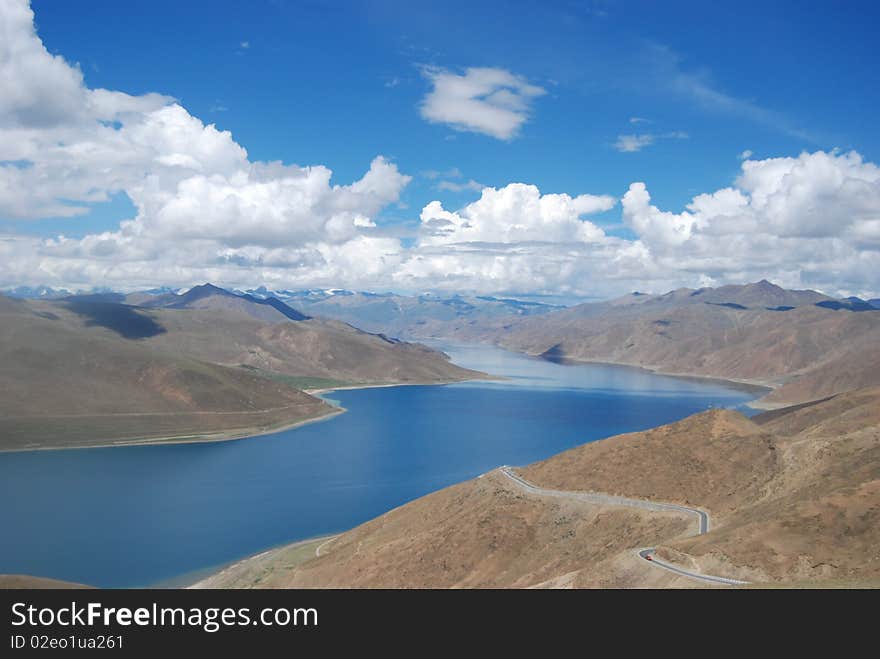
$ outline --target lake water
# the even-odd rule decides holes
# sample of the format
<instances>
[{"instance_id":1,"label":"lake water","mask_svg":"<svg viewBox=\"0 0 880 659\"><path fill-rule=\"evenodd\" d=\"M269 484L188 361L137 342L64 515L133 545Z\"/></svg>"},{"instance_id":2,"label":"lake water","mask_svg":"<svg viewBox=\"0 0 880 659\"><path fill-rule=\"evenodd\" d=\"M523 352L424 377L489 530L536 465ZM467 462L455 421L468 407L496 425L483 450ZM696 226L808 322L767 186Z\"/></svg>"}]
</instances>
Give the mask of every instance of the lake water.
<instances>
[{"instance_id":1,"label":"lake water","mask_svg":"<svg viewBox=\"0 0 880 659\"><path fill-rule=\"evenodd\" d=\"M287 542L345 530L422 495L505 464L522 465L588 441L669 422L713 406L738 407L757 394L721 384L659 376L631 368L595 365L560 365L488 347L446 347L456 363L511 378L505 381L338 391L327 395L349 411L325 422L251 439L221 443L27 452L0 454L0 573L26 573L110 587L147 586L230 561Z\"/></svg>"}]
</instances>

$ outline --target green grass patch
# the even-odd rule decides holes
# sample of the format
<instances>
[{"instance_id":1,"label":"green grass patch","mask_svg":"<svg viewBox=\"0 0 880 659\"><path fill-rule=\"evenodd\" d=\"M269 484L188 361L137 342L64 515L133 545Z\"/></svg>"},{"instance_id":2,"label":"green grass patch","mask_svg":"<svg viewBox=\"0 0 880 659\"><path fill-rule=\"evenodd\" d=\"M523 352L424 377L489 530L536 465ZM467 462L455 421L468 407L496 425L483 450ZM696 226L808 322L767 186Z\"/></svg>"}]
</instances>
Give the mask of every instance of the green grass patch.
<instances>
[{"instance_id":1,"label":"green grass patch","mask_svg":"<svg viewBox=\"0 0 880 659\"><path fill-rule=\"evenodd\" d=\"M339 387L356 385L358 383L336 379L306 376L292 376L272 371L267 371L251 366L242 364L240 367L262 377L275 381L281 382L297 389L303 390L310 389L329 389Z\"/></svg>"}]
</instances>

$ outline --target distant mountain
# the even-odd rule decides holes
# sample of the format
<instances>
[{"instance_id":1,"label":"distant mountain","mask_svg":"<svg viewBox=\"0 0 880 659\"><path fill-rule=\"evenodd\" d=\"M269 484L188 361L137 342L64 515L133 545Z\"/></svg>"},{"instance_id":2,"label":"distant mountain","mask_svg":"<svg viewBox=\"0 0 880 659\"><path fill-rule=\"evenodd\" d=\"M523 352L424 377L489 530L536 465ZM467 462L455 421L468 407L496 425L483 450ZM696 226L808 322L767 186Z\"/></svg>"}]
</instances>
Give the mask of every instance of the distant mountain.
<instances>
[{"instance_id":1,"label":"distant mountain","mask_svg":"<svg viewBox=\"0 0 880 659\"><path fill-rule=\"evenodd\" d=\"M489 296L442 296L429 294L407 296L390 293L356 292L337 289L301 291L275 291L273 294L308 313L347 322L365 330L403 338L427 338L450 334L458 324L478 323L501 317L520 317L544 314L562 308L558 305ZM264 288L250 292L255 295L269 295Z\"/></svg>"},{"instance_id":2,"label":"distant mountain","mask_svg":"<svg viewBox=\"0 0 880 659\"><path fill-rule=\"evenodd\" d=\"M698 305L719 306L738 310L757 309L779 312L834 299L815 291L785 289L763 280L752 284L716 288L680 289L659 295L636 292L609 301L593 302L567 307L538 302L488 296L442 296L432 295L408 296L332 290L316 290L296 292L274 292L278 296L311 313L339 319L369 330L407 338L464 338L480 340L487 335L502 333L523 322L541 323L531 317L552 317L557 320L595 317L617 308L621 313L638 315L646 311Z\"/></svg>"},{"instance_id":3,"label":"distant mountain","mask_svg":"<svg viewBox=\"0 0 880 659\"><path fill-rule=\"evenodd\" d=\"M370 332L405 338L426 338L451 334L459 324L473 324L500 318L538 315L565 308L559 305L503 297L483 296L441 296L427 293L417 296L340 289L270 290L264 286L244 291L232 291L207 283L180 292L167 287L125 294L106 290L72 293L44 288L22 290L18 297L37 298L41 292L46 299L64 298L86 302L115 302L144 308L206 309L210 308L236 310L268 322L304 321L312 315L343 321Z\"/></svg>"},{"instance_id":4,"label":"distant mountain","mask_svg":"<svg viewBox=\"0 0 880 659\"><path fill-rule=\"evenodd\" d=\"M42 286L31 287L25 286L14 287L3 292L6 296L16 298L34 298L53 299L71 295L71 292L65 289L54 289L50 287Z\"/></svg>"},{"instance_id":5,"label":"distant mountain","mask_svg":"<svg viewBox=\"0 0 880 659\"><path fill-rule=\"evenodd\" d=\"M665 306L669 307L696 304L711 304L740 309L771 309L784 308L789 309L808 304L814 304L832 298L812 290L787 290L766 280L743 285L730 285L714 288L707 287L696 289L682 288L658 295L650 295L634 293L610 302L614 306L626 306L634 304L648 304L654 307ZM587 307L591 305L581 305Z\"/></svg>"},{"instance_id":6,"label":"distant mountain","mask_svg":"<svg viewBox=\"0 0 880 659\"><path fill-rule=\"evenodd\" d=\"M680 289L661 295L630 295L606 302L588 303L533 317L491 319L471 324L459 324L446 338L467 342L487 342L518 351L557 360L613 362L644 367L668 373L689 374L751 381L779 387L765 398L767 403L780 404L812 400L858 387L880 383L880 314L858 299L835 300L814 291L788 291L765 281L741 286L726 286L715 289Z\"/></svg>"},{"instance_id":7,"label":"distant mountain","mask_svg":"<svg viewBox=\"0 0 880 659\"><path fill-rule=\"evenodd\" d=\"M319 289L297 290L289 290L269 291L264 287L259 288L246 291L259 296L267 296L272 295L285 300L302 300L306 302L316 302L338 296L350 296L358 294L353 291L342 289ZM378 294L368 293L364 292L363 295L370 296L378 296Z\"/></svg>"},{"instance_id":8,"label":"distant mountain","mask_svg":"<svg viewBox=\"0 0 880 659\"><path fill-rule=\"evenodd\" d=\"M880 298L876 298L868 300L868 303L871 305L875 308L880 309Z\"/></svg>"},{"instance_id":9,"label":"distant mountain","mask_svg":"<svg viewBox=\"0 0 880 659\"><path fill-rule=\"evenodd\" d=\"M214 309L238 311L267 322L303 321L309 318L275 297L259 297L249 294L237 294L211 284L196 286L181 294L166 293L146 298L129 298L132 302L137 301L140 306L155 308L160 307L174 309Z\"/></svg>"},{"instance_id":10,"label":"distant mountain","mask_svg":"<svg viewBox=\"0 0 880 659\"><path fill-rule=\"evenodd\" d=\"M126 298L126 294L111 292L103 293L91 293L71 295L58 298L68 302L89 303L123 303Z\"/></svg>"}]
</instances>

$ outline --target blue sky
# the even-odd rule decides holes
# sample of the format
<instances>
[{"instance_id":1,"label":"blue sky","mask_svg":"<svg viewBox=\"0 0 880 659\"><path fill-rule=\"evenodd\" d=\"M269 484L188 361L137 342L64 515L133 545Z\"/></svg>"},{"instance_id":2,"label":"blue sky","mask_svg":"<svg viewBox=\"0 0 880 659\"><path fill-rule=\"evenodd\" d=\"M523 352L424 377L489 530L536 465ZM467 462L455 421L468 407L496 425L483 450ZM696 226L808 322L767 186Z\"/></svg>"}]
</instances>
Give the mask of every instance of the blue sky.
<instances>
[{"instance_id":1,"label":"blue sky","mask_svg":"<svg viewBox=\"0 0 880 659\"><path fill-rule=\"evenodd\" d=\"M40 35L50 50L80 64L88 85L137 93L158 92L177 98L192 114L231 132L253 159L328 165L342 183L358 178L377 152L393 158L406 173L458 168L466 178L497 187L513 180L534 183L544 192L623 192L632 180L646 180L658 204L678 209L698 192L727 185L739 169L738 154L749 148L757 157L796 154L802 150L854 148L873 161L877 156L876 108L880 105L880 78L873 32L880 10L875 3L735 2L524 2L520 3L288 2L278 0L126 3L93 0L71 3L40 0L33 3ZM429 86L417 67L427 63L457 70L467 66L502 67L548 88L518 139L508 142L425 123L416 109ZM700 101L685 90L673 90L675 75L697 76L714 90L779 118L762 121L743 109ZM689 139L663 141L636 153L620 153L612 147L619 134L685 132ZM438 197L455 205L477 198L480 193L438 194L428 181L415 180L402 198L412 209ZM126 204L115 204L95 214L112 223ZM630 117L648 118L651 124L630 125Z\"/></svg>"},{"instance_id":2,"label":"blue sky","mask_svg":"<svg viewBox=\"0 0 880 659\"><path fill-rule=\"evenodd\" d=\"M855 150L870 164L878 158L876 115L880 91L875 35L878 7L870 2L631 2L623 0L522 3L289 2L285 0L126 3L90 0L75 3L33 0L38 35L47 50L80 67L86 88L116 90L135 96L156 92L173 98L193 116L226 132L247 151L249 160L325 166L333 170L333 183L346 184L359 179L380 154L412 178L395 199L371 215L379 226L398 226L407 248L418 238L420 210L436 199L450 212L481 198L480 185L501 188L517 181L537 186L539 192L623 196L633 182L645 182L654 206L678 214L694 196L730 186L741 172L743 151L753 160ZM524 99L521 125L508 139L444 122L427 120L421 107L435 83L431 71L463 76L470 66L503 71L544 92ZM112 229L138 212L124 190L107 190L112 202L87 203L92 212L72 218L16 218L0 214L0 233L79 237ZM641 237L618 205L588 217L609 235L632 241ZM639 150L621 151L625 135ZM718 275L692 272L690 280Z\"/></svg>"}]
</instances>

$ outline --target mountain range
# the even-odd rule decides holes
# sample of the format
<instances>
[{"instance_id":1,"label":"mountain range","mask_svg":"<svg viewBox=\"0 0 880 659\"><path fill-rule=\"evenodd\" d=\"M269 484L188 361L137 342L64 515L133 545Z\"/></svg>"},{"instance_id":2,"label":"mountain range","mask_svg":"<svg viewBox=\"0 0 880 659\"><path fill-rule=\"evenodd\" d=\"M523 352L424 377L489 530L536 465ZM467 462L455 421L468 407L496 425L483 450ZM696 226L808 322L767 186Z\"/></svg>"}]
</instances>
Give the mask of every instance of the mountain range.
<instances>
[{"instance_id":1,"label":"mountain range","mask_svg":"<svg viewBox=\"0 0 880 659\"><path fill-rule=\"evenodd\" d=\"M102 293L68 299L101 300L149 308L232 309L268 323L306 320L310 316L337 320L386 337L398 337L410 340L433 339L466 343L487 343L552 360L617 363L669 373L737 380L773 389L756 404L771 407L813 400L860 387L880 384L880 315L877 310L878 301L852 297L837 299L812 290L788 290L764 280L754 283L713 288L678 289L662 294L632 293L616 299L565 307L505 298L425 295L409 296L340 290L270 291L265 288L233 293L210 285L198 286L183 294L160 290L134 294ZM211 355L212 360L228 361L231 355Z\"/></svg>"},{"instance_id":2,"label":"mountain range","mask_svg":"<svg viewBox=\"0 0 880 659\"><path fill-rule=\"evenodd\" d=\"M564 308L558 305L539 302L487 296L464 296L458 295L446 297L429 294L407 296L390 293L383 294L337 290L324 291L284 292L279 297L297 308L314 314L345 321L366 330L404 338L432 336L428 328L441 327L450 322L474 322L503 317L521 317L541 315ZM257 295L261 291L251 291Z\"/></svg>"},{"instance_id":3,"label":"mountain range","mask_svg":"<svg viewBox=\"0 0 880 659\"><path fill-rule=\"evenodd\" d=\"M43 446L75 412L82 432L64 434L73 443L226 433L242 434L286 420L310 418L329 412L323 402L299 396L302 389L358 384L427 383L452 381L475 376L430 348L396 338L439 338L449 341L492 344L552 360L619 363L668 373L737 380L772 388L756 405L770 408L816 400L850 390L880 384L880 315L872 303L855 298L836 299L811 290L786 290L765 280L751 284L676 290L660 295L634 293L609 301L587 303L565 308L501 298L416 296L330 291L284 292L285 301L265 289L235 293L207 283L179 293L163 289L128 294L105 291L52 299L46 290L40 299L1 297L0 381L8 393L0 403L5 446ZM166 415L162 421L147 419L146 414ZM299 404L293 418L286 411Z\"/></svg>"},{"instance_id":4,"label":"mountain range","mask_svg":"<svg viewBox=\"0 0 880 659\"><path fill-rule=\"evenodd\" d=\"M619 363L669 373L738 380L774 388L759 404L776 406L813 400L856 388L880 384L880 313L866 302L852 298L837 300L813 291L786 290L765 280L751 284L716 288L679 289L660 295L635 293L609 301L583 304L530 317L507 316L470 322L461 320L430 326L423 335L419 326L411 326L406 336L438 336L454 341L490 343L509 349L560 361Z\"/></svg>"},{"instance_id":5,"label":"mountain range","mask_svg":"<svg viewBox=\"0 0 880 659\"><path fill-rule=\"evenodd\" d=\"M813 400L856 388L880 384L880 319L875 300L867 301L852 297L837 299L812 290L787 290L766 280L748 284L696 289L682 288L662 294L632 293L613 300L586 303L564 308L546 305L524 306L509 301L480 298L456 300L333 292L300 296L327 315L370 326L372 330L412 339L438 339L468 343L488 343L552 360L619 363L663 372L742 381L773 388L757 405L772 407Z\"/></svg>"},{"instance_id":6,"label":"mountain range","mask_svg":"<svg viewBox=\"0 0 880 659\"><path fill-rule=\"evenodd\" d=\"M278 300L240 296L206 284L179 295L164 293L142 297L109 293L74 296L53 300L26 300L0 296L0 417L0 449L90 445L174 438L178 440L214 439L248 435L336 412L329 405L301 390L334 386L455 381L481 375L451 364L446 355L424 346L365 332L341 322L305 316Z\"/></svg>"}]
</instances>

